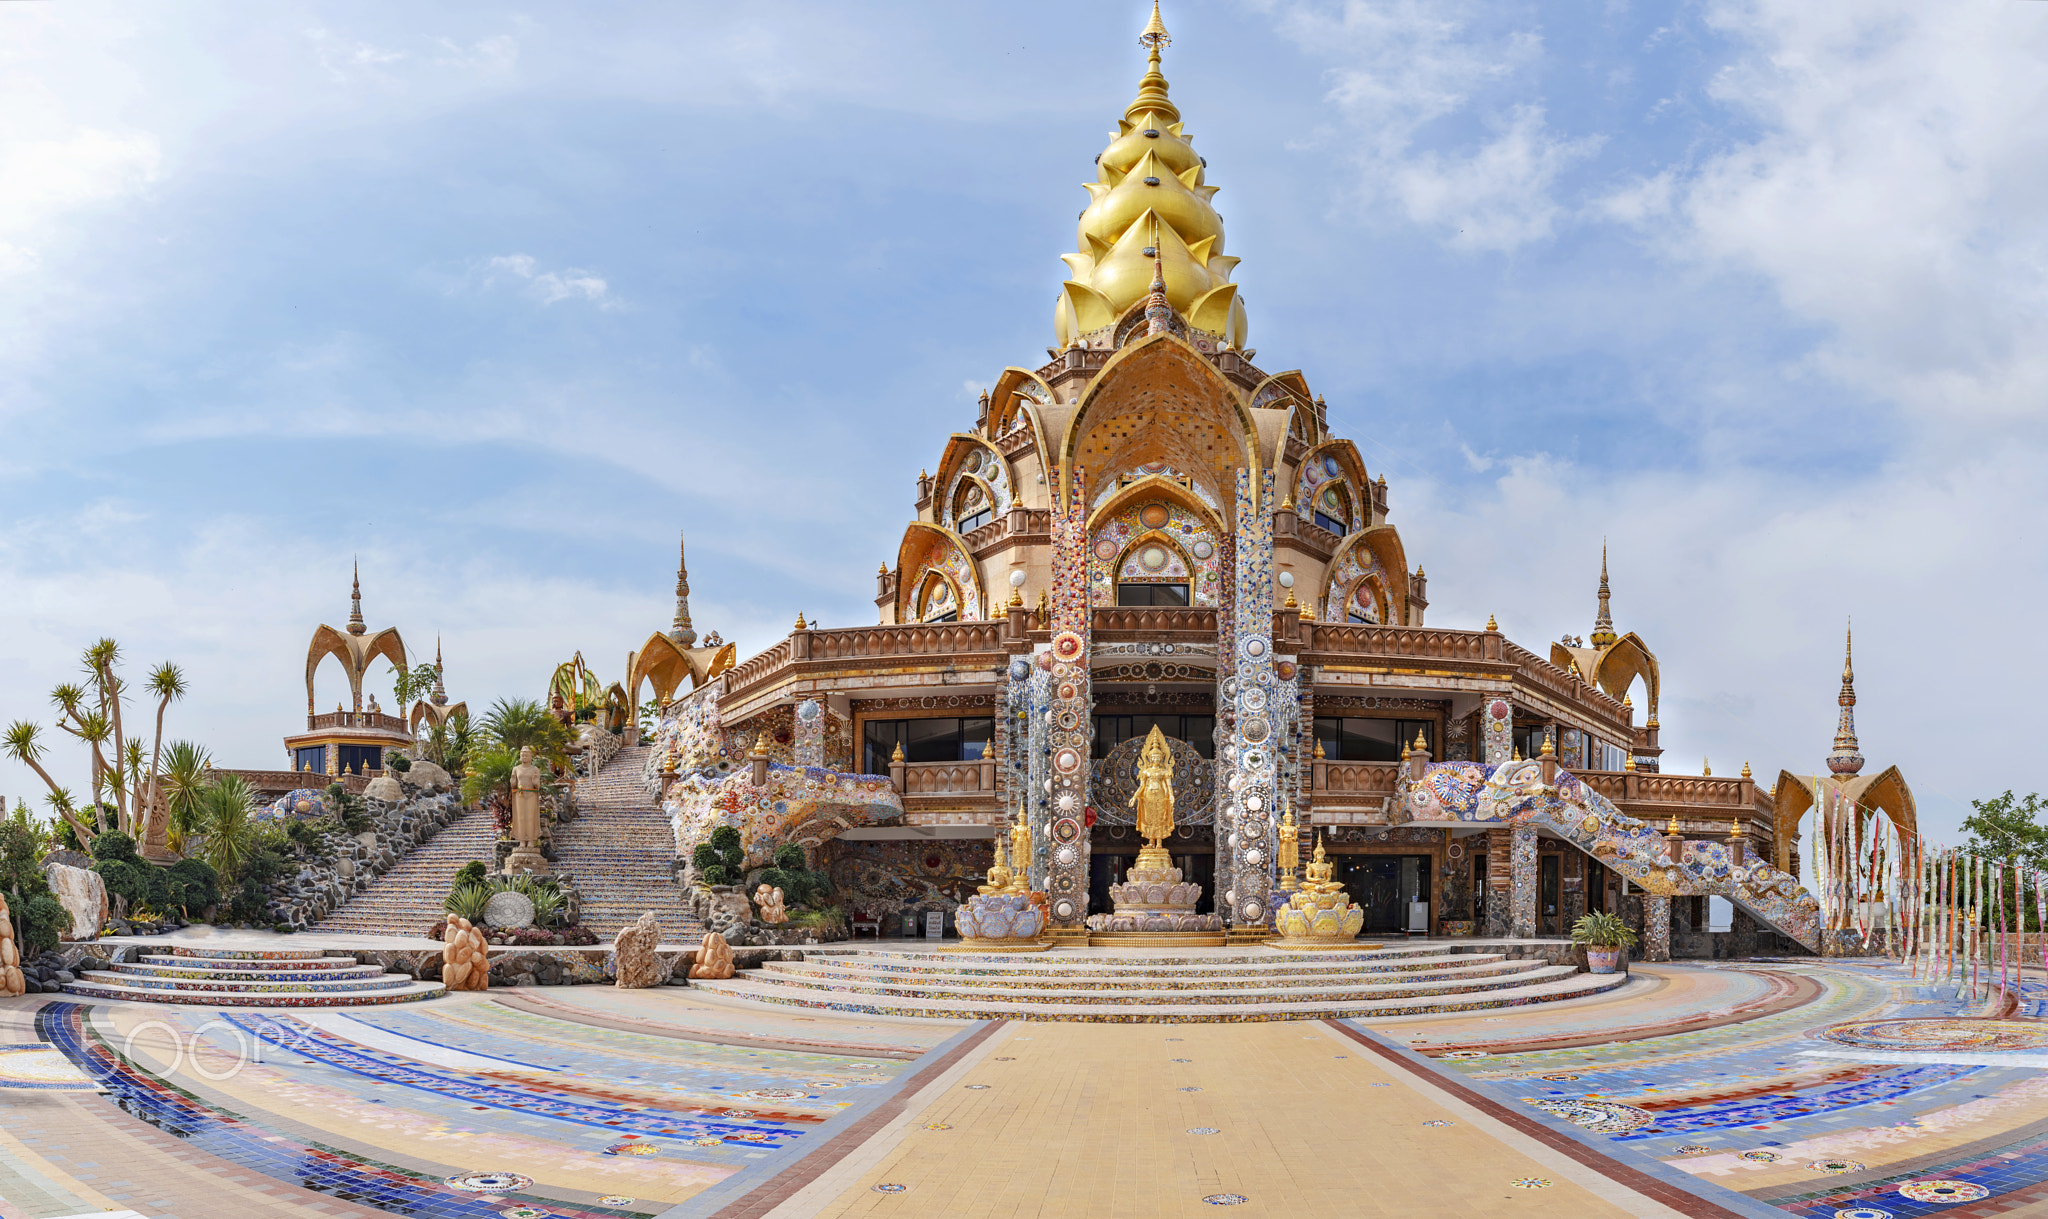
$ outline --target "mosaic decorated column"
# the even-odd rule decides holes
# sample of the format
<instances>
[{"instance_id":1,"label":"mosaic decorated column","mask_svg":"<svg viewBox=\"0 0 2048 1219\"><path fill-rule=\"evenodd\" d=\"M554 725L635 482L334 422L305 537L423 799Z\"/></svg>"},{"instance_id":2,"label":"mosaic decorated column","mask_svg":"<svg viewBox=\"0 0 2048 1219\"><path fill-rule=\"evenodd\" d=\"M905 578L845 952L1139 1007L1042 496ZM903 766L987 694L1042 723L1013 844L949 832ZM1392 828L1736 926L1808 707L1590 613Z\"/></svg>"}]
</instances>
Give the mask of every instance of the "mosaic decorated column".
<instances>
[{"instance_id":1,"label":"mosaic decorated column","mask_svg":"<svg viewBox=\"0 0 2048 1219\"><path fill-rule=\"evenodd\" d=\"M1643 900L1643 930L1640 959L1646 962L1667 962L1671 960L1670 941L1672 920L1671 899L1665 896L1646 896Z\"/></svg>"},{"instance_id":2,"label":"mosaic decorated column","mask_svg":"<svg viewBox=\"0 0 2048 1219\"><path fill-rule=\"evenodd\" d=\"M1537 900L1537 834L1533 826L1515 824L1510 831L1510 855L1511 877L1508 920L1510 936L1516 938L1533 938L1536 930Z\"/></svg>"},{"instance_id":3,"label":"mosaic decorated column","mask_svg":"<svg viewBox=\"0 0 2048 1219\"><path fill-rule=\"evenodd\" d=\"M1090 842L1084 818L1090 791L1090 743L1092 735L1092 696L1090 660L1091 609L1088 596L1086 562L1086 517L1083 471L1076 469L1052 508L1051 535L1053 570L1050 676L1052 686L1050 738L1051 792L1050 859L1045 889L1055 927L1080 927L1087 913Z\"/></svg>"},{"instance_id":4,"label":"mosaic decorated column","mask_svg":"<svg viewBox=\"0 0 2048 1219\"><path fill-rule=\"evenodd\" d=\"M1235 529L1235 674L1224 685L1224 695L1235 707L1236 723L1224 750L1230 778L1218 798L1226 800L1225 837L1233 848L1228 882L1219 877L1232 926L1262 925L1267 919L1276 837L1274 814L1278 775L1279 733L1274 720L1292 713L1286 701L1294 697L1292 681L1278 682L1272 640L1272 528L1269 514L1275 484L1271 471L1262 471L1255 489L1251 470L1239 469Z\"/></svg>"},{"instance_id":5,"label":"mosaic decorated column","mask_svg":"<svg viewBox=\"0 0 2048 1219\"><path fill-rule=\"evenodd\" d=\"M825 741L826 719L823 706L816 700L804 699L795 706L792 750L793 764L798 767L823 767L825 763Z\"/></svg>"},{"instance_id":6,"label":"mosaic decorated column","mask_svg":"<svg viewBox=\"0 0 2048 1219\"><path fill-rule=\"evenodd\" d=\"M1047 892L1050 846L1048 827L1051 823L1050 781L1052 676L1049 670L1025 657L1015 657L1010 663L1010 678L1004 701L1008 738L1004 745L1004 773L1009 785L1004 801L1006 820L1013 822L1020 810L1024 812L1033 843L1031 858L1021 864L1013 859L1010 866L1026 868L1031 889Z\"/></svg>"},{"instance_id":7,"label":"mosaic decorated column","mask_svg":"<svg viewBox=\"0 0 2048 1219\"><path fill-rule=\"evenodd\" d=\"M1481 729L1482 733L1483 762L1488 765L1500 765L1508 762L1512 755L1512 705L1504 698L1490 698L1483 708Z\"/></svg>"},{"instance_id":8,"label":"mosaic decorated column","mask_svg":"<svg viewBox=\"0 0 2048 1219\"><path fill-rule=\"evenodd\" d=\"M1217 617L1218 630L1215 678L1212 776L1216 807L1212 817L1214 852L1211 900L1214 911L1228 920L1231 912L1225 897L1234 862L1227 811L1233 766L1226 760L1235 731L1236 711L1229 692L1234 690L1236 623L1236 552L1234 536L1227 530L1218 543L1219 571L1222 576Z\"/></svg>"}]
</instances>

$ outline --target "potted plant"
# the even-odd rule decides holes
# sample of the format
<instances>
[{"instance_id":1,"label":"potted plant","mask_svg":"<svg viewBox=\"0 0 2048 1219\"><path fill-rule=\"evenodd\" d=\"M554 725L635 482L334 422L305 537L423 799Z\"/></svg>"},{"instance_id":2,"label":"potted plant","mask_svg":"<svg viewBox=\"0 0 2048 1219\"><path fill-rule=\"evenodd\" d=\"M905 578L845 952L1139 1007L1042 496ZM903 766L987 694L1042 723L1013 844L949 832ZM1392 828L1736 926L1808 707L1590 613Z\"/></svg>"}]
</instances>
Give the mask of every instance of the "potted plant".
<instances>
[{"instance_id":1,"label":"potted plant","mask_svg":"<svg viewBox=\"0 0 2048 1219\"><path fill-rule=\"evenodd\" d=\"M1571 934L1574 943L1586 947L1589 972L1597 974L1615 973L1621 951L1636 946L1637 936L1619 916L1608 912L1591 912L1579 918L1573 926Z\"/></svg>"}]
</instances>

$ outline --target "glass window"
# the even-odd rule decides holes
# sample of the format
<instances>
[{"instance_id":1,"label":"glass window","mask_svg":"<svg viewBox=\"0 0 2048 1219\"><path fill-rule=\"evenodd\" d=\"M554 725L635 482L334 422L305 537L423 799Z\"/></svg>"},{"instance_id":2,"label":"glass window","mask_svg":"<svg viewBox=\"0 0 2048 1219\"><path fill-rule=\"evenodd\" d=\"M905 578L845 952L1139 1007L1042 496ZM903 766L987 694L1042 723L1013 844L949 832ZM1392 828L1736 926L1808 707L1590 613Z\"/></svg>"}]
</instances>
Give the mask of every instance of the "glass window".
<instances>
[{"instance_id":1,"label":"glass window","mask_svg":"<svg viewBox=\"0 0 2048 1219\"><path fill-rule=\"evenodd\" d=\"M361 774L382 769L381 746L340 745L338 762L341 773Z\"/></svg>"},{"instance_id":2,"label":"glass window","mask_svg":"<svg viewBox=\"0 0 2048 1219\"><path fill-rule=\"evenodd\" d=\"M959 522L957 531L962 534L970 533L988 523L992 518L991 512L987 509L982 509L962 518Z\"/></svg>"},{"instance_id":3,"label":"glass window","mask_svg":"<svg viewBox=\"0 0 2048 1219\"><path fill-rule=\"evenodd\" d=\"M1318 526L1341 537L1345 535L1348 531L1346 523L1330 516L1318 510L1314 515L1314 523Z\"/></svg>"},{"instance_id":4,"label":"glass window","mask_svg":"<svg viewBox=\"0 0 2048 1219\"><path fill-rule=\"evenodd\" d=\"M907 762L943 762L980 760L993 738L993 717L930 717L926 718L891 720L865 720L863 730L863 769L867 774L887 774L896 746L901 745Z\"/></svg>"},{"instance_id":5,"label":"glass window","mask_svg":"<svg viewBox=\"0 0 2048 1219\"><path fill-rule=\"evenodd\" d=\"M1404 749L1411 747L1419 732L1432 756L1436 756L1433 721L1422 721L1353 717L1319 717L1314 720L1314 733L1328 761L1398 761Z\"/></svg>"},{"instance_id":6,"label":"glass window","mask_svg":"<svg viewBox=\"0 0 2048 1219\"><path fill-rule=\"evenodd\" d=\"M297 747L294 756L294 770L303 771L308 769L317 774L324 774L326 766L326 752L324 746Z\"/></svg>"},{"instance_id":7,"label":"glass window","mask_svg":"<svg viewBox=\"0 0 2048 1219\"><path fill-rule=\"evenodd\" d=\"M1117 588L1118 606L1187 606L1189 602L1189 587L1185 584L1122 583Z\"/></svg>"},{"instance_id":8,"label":"glass window","mask_svg":"<svg viewBox=\"0 0 2048 1219\"><path fill-rule=\"evenodd\" d=\"M1155 725L1164 735L1188 743L1204 758L1214 758L1214 717L1210 715L1148 715L1099 715L1094 718L1095 734L1092 756L1102 758L1115 746L1129 739L1147 736Z\"/></svg>"}]
</instances>

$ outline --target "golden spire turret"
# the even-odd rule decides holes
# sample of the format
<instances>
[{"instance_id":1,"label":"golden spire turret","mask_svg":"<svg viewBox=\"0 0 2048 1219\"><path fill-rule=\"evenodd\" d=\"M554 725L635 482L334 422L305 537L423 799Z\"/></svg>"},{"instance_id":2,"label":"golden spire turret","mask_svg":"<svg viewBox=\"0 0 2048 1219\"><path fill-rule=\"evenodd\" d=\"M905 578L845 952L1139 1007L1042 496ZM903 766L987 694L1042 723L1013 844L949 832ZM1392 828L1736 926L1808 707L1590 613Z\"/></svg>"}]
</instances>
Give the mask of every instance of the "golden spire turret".
<instances>
[{"instance_id":1,"label":"golden spire turret","mask_svg":"<svg viewBox=\"0 0 2048 1219\"><path fill-rule=\"evenodd\" d=\"M694 647L697 639L690 615L688 601L689 588L687 578L686 553L686 537L679 534L679 559L678 576L675 593L676 607L669 638L685 649Z\"/></svg>"},{"instance_id":2,"label":"golden spire turret","mask_svg":"<svg viewBox=\"0 0 2048 1219\"><path fill-rule=\"evenodd\" d=\"M1590 641L1594 648L1605 648L1617 642L1618 637L1613 627L1610 609L1610 592L1607 557L1607 544L1603 539L1601 572L1598 590L1598 612Z\"/></svg>"},{"instance_id":3,"label":"golden spire turret","mask_svg":"<svg viewBox=\"0 0 2048 1219\"><path fill-rule=\"evenodd\" d=\"M1853 715L1856 698L1853 682L1853 622L1845 628L1845 657L1841 689L1838 699L1840 714L1833 750L1827 759L1828 770L1837 775L1850 776L1859 773L1865 760L1860 751L1855 730Z\"/></svg>"},{"instance_id":4,"label":"golden spire turret","mask_svg":"<svg viewBox=\"0 0 2048 1219\"><path fill-rule=\"evenodd\" d=\"M1161 51L1172 42L1156 6L1140 41L1148 55L1147 68L1108 148L1097 158L1097 181L1085 185L1092 198L1077 225L1077 252L1062 256L1070 271L1056 307L1055 329L1059 347L1066 348L1116 324L1134 307L1148 299L1155 278L1163 284L1167 304L1190 325L1234 346L1243 347L1247 330L1244 308L1229 277L1239 259L1224 255L1223 222L1210 203L1217 189L1204 181L1206 164L1192 147L1161 70Z\"/></svg>"}]
</instances>

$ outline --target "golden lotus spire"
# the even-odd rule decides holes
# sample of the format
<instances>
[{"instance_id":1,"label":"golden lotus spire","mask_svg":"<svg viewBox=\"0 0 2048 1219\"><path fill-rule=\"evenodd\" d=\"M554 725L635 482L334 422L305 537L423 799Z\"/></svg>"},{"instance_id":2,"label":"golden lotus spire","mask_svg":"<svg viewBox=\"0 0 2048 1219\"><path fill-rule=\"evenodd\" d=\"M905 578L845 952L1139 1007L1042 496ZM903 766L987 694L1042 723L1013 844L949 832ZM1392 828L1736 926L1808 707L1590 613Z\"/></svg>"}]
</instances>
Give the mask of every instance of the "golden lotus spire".
<instances>
[{"instance_id":1,"label":"golden lotus spire","mask_svg":"<svg viewBox=\"0 0 2048 1219\"><path fill-rule=\"evenodd\" d=\"M1090 343L1150 296L1155 279L1163 285L1167 305L1189 325L1223 343L1243 347L1247 331L1245 311L1230 277L1238 259L1224 254L1223 222L1210 203L1218 188L1205 183L1206 162L1193 148L1161 69L1162 50L1172 42L1154 3L1154 12L1140 39L1149 59L1136 97L1126 109L1109 146L1097 157L1097 181L1085 185L1092 199L1078 221L1076 252L1062 256L1070 271L1056 306L1055 329L1060 348Z\"/></svg>"}]
</instances>

